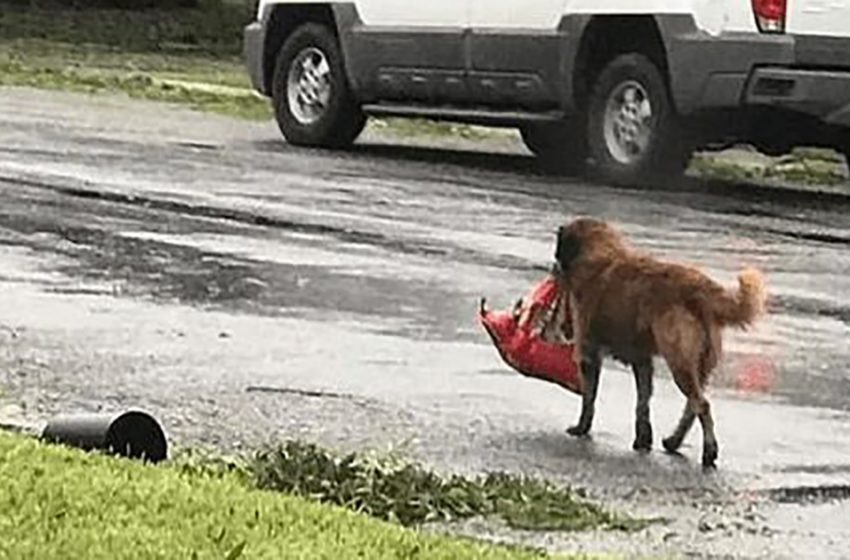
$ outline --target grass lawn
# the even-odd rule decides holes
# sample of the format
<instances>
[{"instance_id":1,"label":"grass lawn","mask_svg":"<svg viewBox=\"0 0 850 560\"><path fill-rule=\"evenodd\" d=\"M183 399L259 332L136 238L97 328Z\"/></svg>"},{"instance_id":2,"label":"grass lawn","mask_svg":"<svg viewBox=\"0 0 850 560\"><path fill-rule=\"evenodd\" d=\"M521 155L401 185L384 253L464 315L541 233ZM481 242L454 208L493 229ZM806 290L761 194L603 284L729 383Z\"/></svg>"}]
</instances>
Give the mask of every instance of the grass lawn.
<instances>
[{"instance_id":1,"label":"grass lawn","mask_svg":"<svg viewBox=\"0 0 850 560\"><path fill-rule=\"evenodd\" d=\"M107 559L188 558L368 558L523 559L540 558L536 552L491 546L475 542L423 534L343 509L282 494L251 489L239 476L170 467L150 467L133 462L42 444L25 437L0 431L0 558L37 558L41 560L64 558Z\"/></svg>"},{"instance_id":2,"label":"grass lawn","mask_svg":"<svg viewBox=\"0 0 850 560\"><path fill-rule=\"evenodd\" d=\"M245 118L268 119L272 116L268 101L251 91L248 76L240 58L242 28L254 17L248 3L207 1L201 9L184 9L131 11L100 9L76 10L45 10L15 7L0 0L0 85L19 85L86 92L119 91L134 97L187 104L192 107Z\"/></svg>"}]
</instances>

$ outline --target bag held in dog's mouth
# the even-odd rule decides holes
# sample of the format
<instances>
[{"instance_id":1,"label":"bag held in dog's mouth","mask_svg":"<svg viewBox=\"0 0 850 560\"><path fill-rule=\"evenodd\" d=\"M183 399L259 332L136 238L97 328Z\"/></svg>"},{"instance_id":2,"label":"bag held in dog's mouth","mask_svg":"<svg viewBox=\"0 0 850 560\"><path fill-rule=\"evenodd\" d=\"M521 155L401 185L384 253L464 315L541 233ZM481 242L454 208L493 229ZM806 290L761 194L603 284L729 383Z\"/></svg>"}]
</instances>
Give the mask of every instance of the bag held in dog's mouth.
<instances>
[{"instance_id":1,"label":"bag held in dog's mouth","mask_svg":"<svg viewBox=\"0 0 850 560\"><path fill-rule=\"evenodd\" d=\"M502 359L515 370L523 375L554 383L576 394L582 394L581 379L573 358L574 346L570 340L572 330L567 298L554 277L549 276L535 286L528 296L518 301L513 310L502 312L486 310L486 299L482 298L478 319L491 338Z\"/></svg>"}]
</instances>

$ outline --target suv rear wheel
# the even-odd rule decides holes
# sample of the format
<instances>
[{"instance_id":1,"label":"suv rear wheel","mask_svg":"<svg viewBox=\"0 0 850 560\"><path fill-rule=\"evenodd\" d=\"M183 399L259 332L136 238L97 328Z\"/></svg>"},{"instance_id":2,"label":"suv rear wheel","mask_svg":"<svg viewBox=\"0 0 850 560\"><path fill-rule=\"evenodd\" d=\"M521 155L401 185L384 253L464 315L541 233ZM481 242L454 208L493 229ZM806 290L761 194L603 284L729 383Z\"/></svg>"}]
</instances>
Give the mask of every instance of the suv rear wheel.
<instances>
[{"instance_id":1,"label":"suv rear wheel","mask_svg":"<svg viewBox=\"0 0 850 560\"><path fill-rule=\"evenodd\" d=\"M572 174L577 174L583 171L587 155L586 143L583 135L584 127L576 123L555 123L551 124L543 124L527 125L519 129L525 145L538 159L544 169L548 171Z\"/></svg>"},{"instance_id":2,"label":"suv rear wheel","mask_svg":"<svg viewBox=\"0 0 850 560\"><path fill-rule=\"evenodd\" d=\"M338 41L330 29L320 24L308 23L296 29L284 43L277 57L272 90L272 97L277 123L286 140L293 145L328 147L343 147L352 143L364 128L366 119L355 99L348 82Z\"/></svg>"},{"instance_id":3,"label":"suv rear wheel","mask_svg":"<svg viewBox=\"0 0 850 560\"><path fill-rule=\"evenodd\" d=\"M604 67L595 82L590 99L587 130L589 148L595 171L603 180L624 185L636 185L682 173L687 165L692 150L685 140L680 123L662 75L654 63L644 55L632 53L619 56Z\"/></svg>"}]
</instances>

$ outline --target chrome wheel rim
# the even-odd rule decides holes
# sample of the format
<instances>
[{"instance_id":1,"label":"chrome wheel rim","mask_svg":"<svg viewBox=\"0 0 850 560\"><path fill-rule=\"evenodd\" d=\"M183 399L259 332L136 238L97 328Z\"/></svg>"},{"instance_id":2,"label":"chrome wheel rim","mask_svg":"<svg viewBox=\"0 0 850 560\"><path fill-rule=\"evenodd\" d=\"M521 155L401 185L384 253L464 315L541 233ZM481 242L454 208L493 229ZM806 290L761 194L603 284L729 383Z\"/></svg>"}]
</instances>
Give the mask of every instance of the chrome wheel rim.
<instances>
[{"instance_id":1,"label":"chrome wheel rim","mask_svg":"<svg viewBox=\"0 0 850 560\"><path fill-rule=\"evenodd\" d=\"M289 108L296 121L303 125L310 125L321 119L327 110L331 96L332 89L331 70L327 59L322 51L314 47L309 47L302 50L294 59L290 67L287 83L287 96Z\"/></svg>"},{"instance_id":2,"label":"chrome wheel rim","mask_svg":"<svg viewBox=\"0 0 850 560\"><path fill-rule=\"evenodd\" d=\"M604 137L607 148L612 157L620 163L627 165L632 164L641 159L649 147L652 134L652 107L646 89L636 81L630 80L619 85L612 90L607 102L604 117Z\"/></svg>"}]
</instances>

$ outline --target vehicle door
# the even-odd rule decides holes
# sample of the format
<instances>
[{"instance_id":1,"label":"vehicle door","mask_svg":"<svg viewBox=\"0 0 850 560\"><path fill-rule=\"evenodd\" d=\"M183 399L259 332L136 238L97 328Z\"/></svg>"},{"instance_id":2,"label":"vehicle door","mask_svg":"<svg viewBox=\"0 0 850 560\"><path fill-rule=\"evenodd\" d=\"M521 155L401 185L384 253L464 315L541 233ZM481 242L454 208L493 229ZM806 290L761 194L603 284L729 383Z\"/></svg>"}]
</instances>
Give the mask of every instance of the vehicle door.
<instances>
[{"instance_id":1,"label":"vehicle door","mask_svg":"<svg viewBox=\"0 0 850 560\"><path fill-rule=\"evenodd\" d=\"M558 103L562 77L561 55L564 45L564 34L559 29L567 0L470 0L470 63L469 86L476 99L491 105L518 105L534 108Z\"/></svg>"},{"instance_id":2,"label":"vehicle door","mask_svg":"<svg viewBox=\"0 0 850 560\"><path fill-rule=\"evenodd\" d=\"M362 80L359 88L366 101L386 100L424 102L433 104L462 101L467 97L466 80L465 33L468 28L469 0L357 0L356 5L356 20L351 29L349 63L358 80Z\"/></svg>"}]
</instances>

